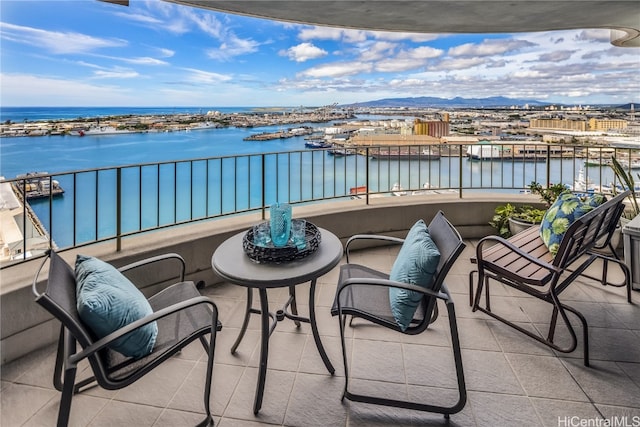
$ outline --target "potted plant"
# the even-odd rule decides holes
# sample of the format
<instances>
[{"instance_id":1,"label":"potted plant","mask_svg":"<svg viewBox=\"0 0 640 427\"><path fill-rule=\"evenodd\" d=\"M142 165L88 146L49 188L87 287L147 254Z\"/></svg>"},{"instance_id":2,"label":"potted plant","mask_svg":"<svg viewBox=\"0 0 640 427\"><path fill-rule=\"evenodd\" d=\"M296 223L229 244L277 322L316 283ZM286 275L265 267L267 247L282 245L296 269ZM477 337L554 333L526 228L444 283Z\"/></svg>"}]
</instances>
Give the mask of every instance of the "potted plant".
<instances>
[{"instance_id":1,"label":"potted plant","mask_svg":"<svg viewBox=\"0 0 640 427\"><path fill-rule=\"evenodd\" d=\"M639 196L637 193L634 179L631 171L624 170L624 168L614 156L611 160L612 160L611 166L617 179L625 189L629 189L631 193L628 198L630 201L630 205L626 207L625 211L623 213L622 218L629 221L639 215L640 215L640 205L638 201ZM640 179L640 174L637 174L638 179ZM615 186L614 191L615 193Z\"/></svg>"},{"instance_id":2,"label":"potted plant","mask_svg":"<svg viewBox=\"0 0 640 427\"><path fill-rule=\"evenodd\" d=\"M554 184L545 187L534 181L529 185L529 189L532 194L539 195L541 200L545 205L545 209L536 208L530 205L516 206L509 203L496 207L494 216L489 224L496 228L500 236L506 238L523 230L541 222L546 211L555 201L561 192L566 191L566 186L560 183Z\"/></svg>"},{"instance_id":3,"label":"potted plant","mask_svg":"<svg viewBox=\"0 0 640 427\"><path fill-rule=\"evenodd\" d=\"M533 225L541 223L545 213L546 209L535 208L527 204L516 209L516 212L508 219L510 232L513 235L530 227Z\"/></svg>"}]
</instances>

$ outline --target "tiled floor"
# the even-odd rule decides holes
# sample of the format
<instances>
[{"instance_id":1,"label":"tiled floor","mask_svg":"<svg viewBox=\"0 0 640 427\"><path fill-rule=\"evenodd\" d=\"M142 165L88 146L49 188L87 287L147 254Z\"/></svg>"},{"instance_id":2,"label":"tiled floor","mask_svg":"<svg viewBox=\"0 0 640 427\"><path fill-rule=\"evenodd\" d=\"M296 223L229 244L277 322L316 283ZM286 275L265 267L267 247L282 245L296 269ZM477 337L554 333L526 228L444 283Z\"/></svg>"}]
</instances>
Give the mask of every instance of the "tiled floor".
<instances>
[{"instance_id":1,"label":"tiled floor","mask_svg":"<svg viewBox=\"0 0 640 427\"><path fill-rule=\"evenodd\" d=\"M559 354L483 314L471 312L468 302L468 273L472 267L468 259L474 252L474 241L470 243L446 281L455 299L469 401L461 413L451 415L450 426L525 426L640 425L640 293L634 292L635 304L627 304L623 289L602 287L587 280L569 287L563 300L583 311L590 325L591 368L583 367L581 345L571 354ZM217 303L224 327L217 340L212 403L216 424L221 427L271 425L304 426L427 426L447 424L442 415L340 401L344 382L337 320L329 315L338 274L337 268L320 279L317 291L319 327L323 342L337 371L335 377L328 374L317 352L308 323L298 328L290 321L280 322L271 338L265 397L261 412L255 417L252 411L257 372L259 334L257 316L251 321L249 330L235 356L229 352L241 324L246 290L229 284L205 290ZM455 382L449 347L448 321L441 317L427 332L414 337L396 334L357 322L348 330L350 355L359 362L352 366L352 386L385 396L407 395L445 402L456 399ZM202 390L205 370L204 352L198 342L128 389L112 392L94 388L73 397L71 426L173 426L194 425L203 418ZM2 367L0 426L54 426L60 394L52 388L51 379L55 348L49 347ZM527 327L543 327L551 311L543 304L496 285L493 306ZM390 270L396 250L380 248L357 252L352 261ZM270 302L277 309L286 299L286 290L276 289L269 292ZM303 288L298 293L300 313L308 313Z\"/></svg>"}]
</instances>

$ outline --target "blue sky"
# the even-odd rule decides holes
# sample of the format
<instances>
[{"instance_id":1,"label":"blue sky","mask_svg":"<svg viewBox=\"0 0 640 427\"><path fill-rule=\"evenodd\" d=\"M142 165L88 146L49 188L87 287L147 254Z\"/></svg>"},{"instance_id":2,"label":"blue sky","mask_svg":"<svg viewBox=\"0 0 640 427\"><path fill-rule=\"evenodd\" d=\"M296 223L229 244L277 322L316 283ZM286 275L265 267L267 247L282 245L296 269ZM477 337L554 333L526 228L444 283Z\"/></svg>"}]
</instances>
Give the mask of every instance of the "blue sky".
<instances>
[{"instance_id":1,"label":"blue sky","mask_svg":"<svg viewBox=\"0 0 640 427\"><path fill-rule=\"evenodd\" d=\"M387 33L308 26L232 15L186 7L162 1L131 0L129 8L92 0L64 1L0 0L0 103L5 106L315 106L335 103L344 104L393 97L435 96L444 98L504 96L513 98L586 105L597 103L621 104L640 100L640 48L616 48L610 44L609 30L590 29L558 32L471 35Z\"/></svg>"}]
</instances>

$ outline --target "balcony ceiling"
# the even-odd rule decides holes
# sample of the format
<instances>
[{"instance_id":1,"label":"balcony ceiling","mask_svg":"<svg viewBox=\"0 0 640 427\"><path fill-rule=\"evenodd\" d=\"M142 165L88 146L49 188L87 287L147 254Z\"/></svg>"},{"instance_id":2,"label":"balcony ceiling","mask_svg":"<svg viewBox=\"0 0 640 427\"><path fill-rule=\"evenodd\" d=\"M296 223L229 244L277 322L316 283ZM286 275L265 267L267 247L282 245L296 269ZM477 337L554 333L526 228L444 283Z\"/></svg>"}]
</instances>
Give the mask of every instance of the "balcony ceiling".
<instances>
[{"instance_id":1,"label":"balcony ceiling","mask_svg":"<svg viewBox=\"0 0 640 427\"><path fill-rule=\"evenodd\" d=\"M575 0L553 1L496 0L492 1L474 0L368 1L269 1L261 0L227 1L209 0L164 0L205 9L282 21L354 29L422 33L497 33L530 32L573 29L611 29L611 43L617 46L628 47L640 47L640 2L633 0L611 1L587 1Z\"/></svg>"}]
</instances>

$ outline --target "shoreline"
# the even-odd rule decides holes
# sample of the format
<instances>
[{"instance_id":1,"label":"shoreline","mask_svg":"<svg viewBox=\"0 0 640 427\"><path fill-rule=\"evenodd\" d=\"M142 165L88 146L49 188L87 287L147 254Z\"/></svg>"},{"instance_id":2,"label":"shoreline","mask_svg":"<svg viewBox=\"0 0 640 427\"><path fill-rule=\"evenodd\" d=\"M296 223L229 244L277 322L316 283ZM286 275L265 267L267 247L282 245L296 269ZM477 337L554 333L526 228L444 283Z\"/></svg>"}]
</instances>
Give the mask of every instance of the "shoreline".
<instances>
[{"instance_id":1,"label":"shoreline","mask_svg":"<svg viewBox=\"0 0 640 427\"><path fill-rule=\"evenodd\" d=\"M56 135L83 136L88 135L111 135L135 133L164 132L203 130L225 127L250 128L254 127L292 125L304 123L325 123L333 121L350 119L356 117L350 112L335 112L323 111L286 113L282 112L240 113L222 113L218 111L210 111L205 114L162 114L138 115L130 114L102 117L50 120L18 123L10 121L0 124L0 137L30 137Z\"/></svg>"}]
</instances>

